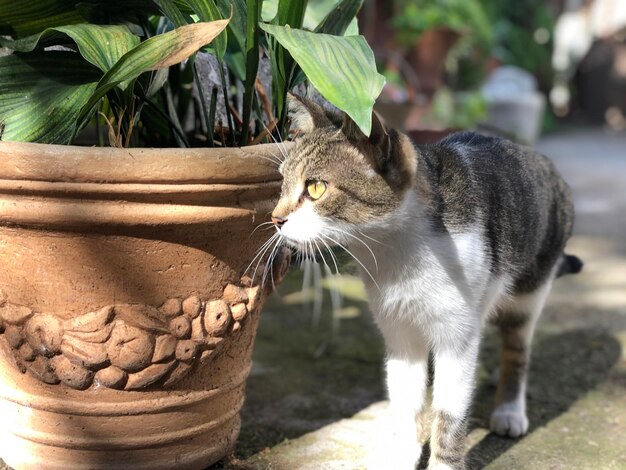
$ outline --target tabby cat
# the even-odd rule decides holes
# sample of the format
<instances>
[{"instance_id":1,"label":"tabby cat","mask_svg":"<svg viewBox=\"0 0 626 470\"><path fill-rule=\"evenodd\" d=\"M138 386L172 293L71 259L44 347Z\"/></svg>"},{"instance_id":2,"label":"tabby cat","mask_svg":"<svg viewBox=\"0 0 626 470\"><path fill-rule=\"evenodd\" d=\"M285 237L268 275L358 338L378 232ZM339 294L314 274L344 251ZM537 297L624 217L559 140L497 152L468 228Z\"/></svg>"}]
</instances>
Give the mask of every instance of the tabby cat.
<instances>
[{"instance_id":1,"label":"tabby cat","mask_svg":"<svg viewBox=\"0 0 626 470\"><path fill-rule=\"evenodd\" d=\"M580 271L582 264L578 258L564 254L564 247L572 231L573 206L569 188L548 158L505 140L468 132L454 134L433 145L414 145L406 135L385 127L374 113L371 133L367 138L347 116L335 116L309 100L291 97L290 106L294 123L303 132L279 168L284 178L281 197L272 215L280 240L302 251L341 245L358 258L374 318L385 340L389 415L370 463L373 469L413 470L421 456L420 436L430 353L434 364L430 469L464 469L466 421L471 401L483 322L492 321L498 326L503 341L495 409L490 418L490 429L502 436L519 437L528 431L525 397L526 381L533 330L555 277Z\"/></svg>"}]
</instances>

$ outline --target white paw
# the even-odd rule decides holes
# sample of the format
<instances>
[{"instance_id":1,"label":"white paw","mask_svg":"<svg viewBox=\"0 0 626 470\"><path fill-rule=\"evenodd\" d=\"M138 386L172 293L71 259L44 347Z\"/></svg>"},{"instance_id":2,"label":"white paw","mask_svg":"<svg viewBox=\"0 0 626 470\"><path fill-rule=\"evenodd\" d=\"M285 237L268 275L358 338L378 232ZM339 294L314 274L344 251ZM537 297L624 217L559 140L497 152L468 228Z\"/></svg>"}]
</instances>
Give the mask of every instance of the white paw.
<instances>
[{"instance_id":1,"label":"white paw","mask_svg":"<svg viewBox=\"0 0 626 470\"><path fill-rule=\"evenodd\" d=\"M497 409L492 413L490 420L490 429L498 435L516 438L522 436L527 432L529 424L527 417L524 412L508 409L503 410Z\"/></svg>"},{"instance_id":2,"label":"white paw","mask_svg":"<svg viewBox=\"0 0 626 470\"><path fill-rule=\"evenodd\" d=\"M394 448L390 448L383 452L382 449L374 452L368 457L366 465L367 470L415 470L416 466L419 461L421 450L420 448L416 456L415 451L411 453L396 453Z\"/></svg>"},{"instance_id":3,"label":"white paw","mask_svg":"<svg viewBox=\"0 0 626 470\"><path fill-rule=\"evenodd\" d=\"M385 439L374 446L367 458L366 466L368 470L414 470L420 459L422 449L419 443L411 444L404 442L402 446L399 441L392 442L391 439Z\"/></svg>"}]
</instances>

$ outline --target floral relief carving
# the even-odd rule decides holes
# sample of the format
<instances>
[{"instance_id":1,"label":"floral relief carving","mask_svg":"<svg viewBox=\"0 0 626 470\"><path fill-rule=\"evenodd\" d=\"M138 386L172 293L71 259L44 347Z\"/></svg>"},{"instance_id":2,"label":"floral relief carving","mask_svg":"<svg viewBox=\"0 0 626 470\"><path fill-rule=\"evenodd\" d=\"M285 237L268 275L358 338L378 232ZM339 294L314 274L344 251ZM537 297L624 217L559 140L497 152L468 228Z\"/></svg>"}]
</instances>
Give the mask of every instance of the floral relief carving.
<instances>
[{"instance_id":1,"label":"floral relief carving","mask_svg":"<svg viewBox=\"0 0 626 470\"><path fill-rule=\"evenodd\" d=\"M255 310L262 294L260 286L252 284L250 278L244 277L239 285L230 284L226 286L220 299L203 300L196 295L182 299L170 298L159 307L137 304L114 304L65 321L54 314L34 312L28 307L11 304L0 290L0 330L11 349L20 368L48 384L64 384L75 389L83 390L95 385L120 390L137 390L154 385L171 386L184 377L199 360L215 354L226 339L239 331L251 312Z\"/></svg>"}]
</instances>

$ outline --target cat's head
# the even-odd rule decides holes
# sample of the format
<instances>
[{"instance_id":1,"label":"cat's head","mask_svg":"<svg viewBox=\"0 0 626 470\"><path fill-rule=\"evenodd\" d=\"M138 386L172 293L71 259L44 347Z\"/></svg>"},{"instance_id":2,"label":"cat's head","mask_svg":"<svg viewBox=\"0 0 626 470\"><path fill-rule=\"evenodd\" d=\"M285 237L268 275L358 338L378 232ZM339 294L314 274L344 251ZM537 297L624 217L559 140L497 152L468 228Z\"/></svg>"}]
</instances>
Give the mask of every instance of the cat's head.
<instances>
[{"instance_id":1,"label":"cat's head","mask_svg":"<svg viewBox=\"0 0 626 470\"><path fill-rule=\"evenodd\" d=\"M415 149L407 137L391 129L386 129L376 114L372 114L372 130L370 136L365 136L354 122L346 115L327 114L319 105L307 100L290 96L289 110L295 125L302 133L280 167L283 178L281 198L272 214L272 220L286 241L299 248L306 246L308 242L322 240L329 244L350 243L350 236L369 227L384 224L387 216L399 207L407 190L412 186L415 175L416 163Z\"/></svg>"}]
</instances>

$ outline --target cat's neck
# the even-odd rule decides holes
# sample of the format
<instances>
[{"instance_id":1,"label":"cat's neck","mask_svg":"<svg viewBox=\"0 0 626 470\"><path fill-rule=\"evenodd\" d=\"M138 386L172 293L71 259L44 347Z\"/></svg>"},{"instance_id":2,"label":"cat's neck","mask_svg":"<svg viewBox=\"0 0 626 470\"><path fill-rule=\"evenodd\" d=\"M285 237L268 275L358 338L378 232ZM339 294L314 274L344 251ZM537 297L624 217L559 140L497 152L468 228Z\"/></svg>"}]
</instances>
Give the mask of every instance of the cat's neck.
<instances>
[{"instance_id":1,"label":"cat's neck","mask_svg":"<svg viewBox=\"0 0 626 470\"><path fill-rule=\"evenodd\" d=\"M432 226L428 214L428 210L420 194L415 188L411 188L405 194L402 202L398 208L379 221L361 227L359 239L349 239L348 248L365 266L371 273L380 268L381 260L386 260L385 264L405 264L407 257L414 257L427 247L432 236Z\"/></svg>"}]
</instances>

